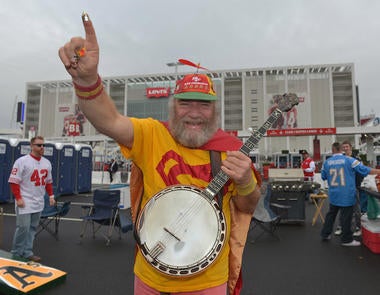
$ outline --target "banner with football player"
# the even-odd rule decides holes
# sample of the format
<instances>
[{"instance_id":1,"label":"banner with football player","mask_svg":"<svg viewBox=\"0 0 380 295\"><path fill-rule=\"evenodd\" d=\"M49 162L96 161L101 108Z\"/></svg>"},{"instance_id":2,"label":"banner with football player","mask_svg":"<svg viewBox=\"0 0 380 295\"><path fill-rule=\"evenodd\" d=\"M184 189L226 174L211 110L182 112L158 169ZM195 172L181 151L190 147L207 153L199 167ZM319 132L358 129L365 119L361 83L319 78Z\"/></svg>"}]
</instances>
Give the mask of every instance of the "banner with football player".
<instances>
[{"instance_id":1,"label":"banner with football player","mask_svg":"<svg viewBox=\"0 0 380 295\"><path fill-rule=\"evenodd\" d=\"M78 104L59 104L58 107L58 114L57 119L59 123L58 125L57 136L63 136L61 137L72 136L81 136L85 135L85 127L88 123L83 113L80 109Z\"/></svg>"}]
</instances>

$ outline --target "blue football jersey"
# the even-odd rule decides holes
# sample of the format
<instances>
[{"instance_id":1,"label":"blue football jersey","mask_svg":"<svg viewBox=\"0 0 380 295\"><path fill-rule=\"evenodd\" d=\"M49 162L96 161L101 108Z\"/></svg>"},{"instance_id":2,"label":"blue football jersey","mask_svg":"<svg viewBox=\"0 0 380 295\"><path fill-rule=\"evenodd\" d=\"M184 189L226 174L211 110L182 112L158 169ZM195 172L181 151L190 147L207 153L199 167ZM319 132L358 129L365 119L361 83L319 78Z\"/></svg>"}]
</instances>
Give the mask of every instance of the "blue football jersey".
<instances>
[{"instance_id":1,"label":"blue football jersey","mask_svg":"<svg viewBox=\"0 0 380 295\"><path fill-rule=\"evenodd\" d=\"M339 154L335 154L326 160L323 165L321 173L322 180L327 180L329 189L328 192L330 201L333 205L345 207L354 205L356 201L356 181L355 172L356 172L364 177L368 175L371 168L365 166L357 159Z\"/></svg>"}]
</instances>

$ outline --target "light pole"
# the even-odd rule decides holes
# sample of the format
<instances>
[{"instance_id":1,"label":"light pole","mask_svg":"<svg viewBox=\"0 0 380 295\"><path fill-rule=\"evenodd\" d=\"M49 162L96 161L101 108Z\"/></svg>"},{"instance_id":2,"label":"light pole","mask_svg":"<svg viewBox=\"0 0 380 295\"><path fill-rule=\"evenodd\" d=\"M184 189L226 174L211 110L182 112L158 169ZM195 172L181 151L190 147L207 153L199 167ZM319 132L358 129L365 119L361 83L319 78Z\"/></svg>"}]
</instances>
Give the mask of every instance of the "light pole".
<instances>
[{"instance_id":1,"label":"light pole","mask_svg":"<svg viewBox=\"0 0 380 295\"><path fill-rule=\"evenodd\" d=\"M177 82L178 79L178 66L180 66L185 65L181 63L177 61L178 62L170 62L165 64L169 67L174 67L175 78Z\"/></svg>"}]
</instances>

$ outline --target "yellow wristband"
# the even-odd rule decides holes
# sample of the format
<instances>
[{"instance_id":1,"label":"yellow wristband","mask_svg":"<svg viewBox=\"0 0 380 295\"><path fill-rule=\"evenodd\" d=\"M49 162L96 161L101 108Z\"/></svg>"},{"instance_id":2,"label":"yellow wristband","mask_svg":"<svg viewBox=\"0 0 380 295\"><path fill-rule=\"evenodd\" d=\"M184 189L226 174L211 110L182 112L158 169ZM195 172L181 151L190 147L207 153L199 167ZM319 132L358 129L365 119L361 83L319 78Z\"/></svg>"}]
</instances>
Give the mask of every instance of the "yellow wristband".
<instances>
[{"instance_id":1,"label":"yellow wristband","mask_svg":"<svg viewBox=\"0 0 380 295\"><path fill-rule=\"evenodd\" d=\"M236 185L236 189L239 196L245 196L251 193L255 190L257 182L253 179L251 179L251 180L248 184L243 186L239 185Z\"/></svg>"}]
</instances>

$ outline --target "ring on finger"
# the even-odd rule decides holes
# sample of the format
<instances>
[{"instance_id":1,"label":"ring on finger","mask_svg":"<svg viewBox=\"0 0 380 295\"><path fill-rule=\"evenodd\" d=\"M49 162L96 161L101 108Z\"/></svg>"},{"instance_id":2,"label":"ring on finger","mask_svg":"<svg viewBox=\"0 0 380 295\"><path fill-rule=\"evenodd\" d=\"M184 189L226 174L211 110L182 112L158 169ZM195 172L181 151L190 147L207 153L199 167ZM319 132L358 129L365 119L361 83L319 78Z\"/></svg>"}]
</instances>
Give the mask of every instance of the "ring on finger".
<instances>
[{"instance_id":1,"label":"ring on finger","mask_svg":"<svg viewBox=\"0 0 380 295\"><path fill-rule=\"evenodd\" d=\"M71 64L77 64L80 59L80 58L76 53L71 59Z\"/></svg>"}]
</instances>

